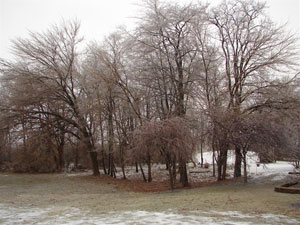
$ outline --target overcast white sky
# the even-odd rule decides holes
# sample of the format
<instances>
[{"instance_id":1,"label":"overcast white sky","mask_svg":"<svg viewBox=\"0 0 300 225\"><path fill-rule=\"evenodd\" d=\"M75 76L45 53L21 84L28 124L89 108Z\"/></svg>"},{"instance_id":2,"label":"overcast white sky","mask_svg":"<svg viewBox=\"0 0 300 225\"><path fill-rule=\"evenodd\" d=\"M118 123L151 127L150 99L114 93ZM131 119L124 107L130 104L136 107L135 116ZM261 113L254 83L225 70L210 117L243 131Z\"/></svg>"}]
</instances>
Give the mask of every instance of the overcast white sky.
<instances>
[{"instance_id":1,"label":"overcast white sky","mask_svg":"<svg viewBox=\"0 0 300 225\"><path fill-rule=\"evenodd\" d=\"M81 33L85 38L85 40L100 40L106 35L115 30L118 25L125 25L129 27L133 27L133 18L139 9L135 3L140 2L137 0L0 0L0 58L10 58L10 40L19 37L26 37L28 31L42 31L48 28L51 24L58 23L63 19L68 19L77 18L81 23ZM288 22L288 28L298 32L300 37L300 0L266 0L269 7L268 12L272 19L278 23L283 23ZM202 2L208 2L214 4L221 0L205 0ZM183 0L189 2L194 0Z\"/></svg>"}]
</instances>

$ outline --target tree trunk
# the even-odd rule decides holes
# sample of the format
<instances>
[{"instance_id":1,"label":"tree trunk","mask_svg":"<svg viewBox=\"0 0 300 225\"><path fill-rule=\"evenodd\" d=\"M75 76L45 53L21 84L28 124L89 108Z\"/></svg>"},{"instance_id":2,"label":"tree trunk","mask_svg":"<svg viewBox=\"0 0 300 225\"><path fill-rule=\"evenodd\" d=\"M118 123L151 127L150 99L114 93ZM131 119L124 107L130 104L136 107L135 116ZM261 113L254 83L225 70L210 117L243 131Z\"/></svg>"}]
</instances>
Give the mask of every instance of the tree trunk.
<instances>
[{"instance_id":1,"label":"tree trunk","mask_svg":"<svg viewBox=\"0 0 300 225\"><path fill-rule=\"evenodd\" d=\"M217 179L218 181L226 179L227 162L227 148L223 147L223 149L220 149L220 153L217 161L218 169L218 177Z\"/></svg>"},{"instance_id":2,"label":"tree trunk","mask_svg":"<svg viewBox=\"0 0 300 225\"><path fill-rule=\"evenodd\" d=\"M123 163L122 168L123 177L124 181L126 178L127 180L126 175L124 164Z\"/></svg>"},{"instance_id":3,"label":"tree trunk","mask_svg":"<svg viewBox=\"0 0 300 225\"><path fill-rule=\"evenodd\" d=\"M120 151L121 165L123 175L123 179L126 179L125 167L124 162L124 152L123 147L121 142L120 147Z\"/></svg>"},{"instance_id":4,"label":"tree trunk","mask_svg":"<svg viewBox=\"0 0 300 225\"><path fill-rule=\"evenodd\" d=\"M172 166L171 168L170 162L168 167L169 169L168 168L169 172L170 182L170 187L173 192L175 181L174 182L173 172L175 171L172 171Z\"/></svg>"},{"instance_id":5,"label":"tree trunk","mask_svg":"<svg viewBox=\"0 0 300 225\"><path fill-rule=\"evenodd\" d=\"M59 167L58 170L61 171L62 171L65 165L63 164L65 164L64 157L64 145L61 145L61 143L58 147L58 163Z\"/></svg>"},{"instance_id":6,"label":"tree trunk","mask_svg":"<svg viewBox=\"0 0 300 225\"><path fill-rule=\"evenodd\" d=\"M234 173L234 177L241 177L241 170L242 156L241 149L237 147L235 149L235 162Z\"/></svg>"},{"instance_id":7,"label":"tree trunk","mask_svg":"<svg viewBox=\"0 0 300 225\"><path fill-rule=\"evenodd\" d=\"M95 151L89 151L92 164L93 170L93 175L96 176L100 175L98 162L97 157L97 152Z\"/></svg>"},{"instance_id":8,"label":"tree trunk","mask_svg":"<svg viewBox=\"0 0 300 225\"><path fill-rule=\"evenodd\" d=\"M166 164L168 169L169 175L170 187L173 192L173 190L175 185L174 172L174 165L172 167L172 162L171 158L170 154L167 154L166 157ZM176 173L176 165L175 167L175 175ZM173 162L174 164L174 160Z\"/></svg>"},{"instance_id":9,"label":"tree trunk","mask_svg":"<svg viewBox=\"0 0 300 225\"><path fill-rule=\"evenodd\" d=\"M220 181L222 180L222 163L221 156L222 158L221 154L221 152L219 158L218 156L217 165L217 180Z\"/></svg>"},{"instance_id":10,"label":"tree trunk","mask_svg":"<svg viewBox=\"0 0 300 225\"><path fill-rule=\"evenodd\" d=\"M216 177L216 173L215 162L215 149L213 148L212 160L213 172L213 177Z\"/></svg>"},{"instance_id":11,"label":"tree trunk","mask_svg":"<svg viewBox=\"0 0 300 225\"><path fill-rule=\"evenodd\" d=\"M216 151L215 146L215 135L213 135L212 140L212 148L213 152L212 157L213 173L213 177L216 177L216 172L215 163L216 159L215 155Z\"/></svg>"},{"instance_id":12,"label":"tree trunk","mask_svg":"<svg viewBox=\"0 0 300 225\"><path fill-rule=\"evenodd\" d=\"M103 147L101 153L102 151L102 163L104 174L107 175L107 172L105 164L105 157L106 159L105 155Z\"/></svg>"},{"instance_id":13,"label":"tree trunk","mask_svg":"<svg viewBox=\"0 0 300 225\"><path fill-rule=\"evenodd\" d=\"M176 175L177 170L176 161L176 156L174 156L172 163L172 165L169 165L173 167L172 171L173 169L173 181L175 185L176 179L176 177L177 173Z\"/></svg>"},{"instance_id":14,"label":"tree trunk","mask_svg":"<svg viewBox=\"0 0 300 225\"><path fill-rule=\"evenodd\" d=\"M202 169L203 167L203 160L204 162L203 157L203 144L202 139L201 137L200 148L200 164Z\"/></svg>"},{"instance_id":15,"label":"tree trunk","mask_svg":"<svg viewBox=\"0 0 300 225\"><path fill-rule=\"evenodd\" d=\"M111 175L113 178L116 178L116 175L117 171L113 160L112 162L112 169L111 172L112 170Z\"/></svg>"},{"instance_id":16,"label":"tree trunk","mask_svg":"<svg viewBox=\"0 0 300 225\"><path fill-rule=\"evenodd\" d=\"M144 182L147 182L147 180L142 167L141 163L139 163L140 168L143 178Z\"/></svg>"},{"instance_id":17,"label":"tree trunk","mask_svg":"<svg viewBox=\"0 0 300 225\"><path fill-rule=\"evenodd\" d=\"M114 177L114 169L115 171L114 164L114 158L112 153L109 153L109 163L108 174L112 177Z\"/></svg>"},{"instance_id":18,"label":"tree trunk","mask_svg":"<svg viewBox=\"0 0 300 225\"><path fill-rule=\"evenodd\" d=\"M66 132L65 130L65 126L61 126L60 129L60 130L57 141L58 143L58 149L57 147L58 153L59 170L60 171L62 171L65 167L64 153L65 141L65 136Z\"/></svg>"},{"instance_id":19,"label":"tree trunk","mask_svg":"<svg viewBox=\"0 0 300 225\"><path fill-rule=\"evenodd\" d=\"M100 116L100 127L101 141L101 145L102 161L101 159L102 163L103 169L105 176L107 173L106 167L105 163L106 155L104 151L105 151L104 144L104 136L103 125L103 121Z\"/></svg>"},{"instance_id":20,"label":"tree trunk","mask_svg":"<svg viewBox=\"0 0 300 225\"><path fill-rule=\"evenodd\" d=\"M92 163L93 175L96 176L100 175L99 168L98 160L97 155L97 151L96 153L95 148L93 144L92 138L87 131L84 131L83 134L83 143L85 144L90 155L91 163ZM78 158L76 161L76 165L78 162ZM78 149L77 150L78 152ZM77 165L76 166L77 168Z\"/></svg>"},{"instance_id":21,"label":"tree trunk","mask_svg":"<svg viewBox=\"0 0 300 225\"><path fill-rule=\"evenodd\" d=\"M113 90L109 89L109 95L107 99L107 107L108 119L107 124L108 134L108 153L109 161L108 170L108 174L113 177L114 177L114 159L113 155L114 145L114 126L113 122L114 108L114 100L112 95L112 91Z\"/></svg>"},{"instance_id":22,"label":"tree trunk","mask_svg":"<svg viewBox=\"0 0 300 225\"><path fill-rule=\"evenodd\" d=\"M189 186L187 171L186 164L185 160L181 157L180 156L179 162L180 178L180 182L182 183L183 187L185 187Z\"/></svg>"},{"instance_id":23,"label":"tree trunk","mask_svg":"<svg viewBox=\"0 0 300 225\"><path fill-rule=\"evenodd\" d=\"M222 174L223 172L222 176L222 180L225 180L226 178L227 164L227 155L228 151L226 147L226 150L224 150L224 154L222 159L223 163L222 161L223 167L223 169Z\"/></svg>"},{"instance_id":24,"label":"tree trunk","mask_svg":"<svg viewBox=\"0 0 300 225\"><path fill-rule=\"evenodd\" d=\"M80 143L77 143L77 145L75 149L75 161L74 159L75 163L74 161L75 165L74 164L75 168L77 168L79 161L79 148L78 144Z\"/></svg>"},{"instance_id":25,"label":"tree trunk","mask_svg":"<svg viewBox=\"0 0 300 225\"><path fill-rule=\"evenodd\" d=\"M96 176L100 175L99 168L98 160L97 156L97 152L95 151L95 147L92 135L84 125L83 124L80 130L82 139L81 141L85 144L85 145L89 153L92 165L93 173L94 176ZM78 163L78 159L76 159L76 164ZM78 147L77 150L78 152ZM78 158L78 155L77 156ZM77 168L77 165L76 166Z\"/></svg>"},{"instance_id":26,"label":"tree trunk","mask_svg":"<svg viewBox=\"0 0 300 225\"><path fill-rule=\"evenodd\" d=\"M108 175L112 174L111 173L111 167L112 169L111 162L111 155L109 152L108 157Z\"/></svg>"},{"instance_id":27,"label":"tree trunk","mask_svg":"<svg viewBox=\"0 0 300 225\"><path fill-rule=\"evenodd\" d=\"M149 153L147 154L147 158L148 172L148 180L146 181L151 182L152 181L151 166L151 157Z\"/></svg>"},{"instance_id":28,"label":"tree trunk","mask_svg":"<svg viewBox=\"0 0 300 225\"><path fill-rule=\"evenodd\" d=\"M177 116L182 117L185 115L184 97L185 97L184 85L184 81L183 76L184 78L183 69L183 63L182 58L179 56L179 52L176 52L176 63L178 75L177 86L177 90L178 92L176 98L176 103L175 108ZM183 187L185 187L189 186L187 170L186 164L186 160L180 155L179 156L179 162L180 180L181 184L182 182Z\"/></svg>"},{"instance_id":29,"label":"tree trunk","mask_svg":"<svg viewBox=\"0 0 300 225\"><path fill-rule=\"evenodd\" d=\"M243 156L244 171L244 183L247 183L248 179L247 181L247 167L246 154L248 153L244 153Z\"/></svg>"}]
</instances>

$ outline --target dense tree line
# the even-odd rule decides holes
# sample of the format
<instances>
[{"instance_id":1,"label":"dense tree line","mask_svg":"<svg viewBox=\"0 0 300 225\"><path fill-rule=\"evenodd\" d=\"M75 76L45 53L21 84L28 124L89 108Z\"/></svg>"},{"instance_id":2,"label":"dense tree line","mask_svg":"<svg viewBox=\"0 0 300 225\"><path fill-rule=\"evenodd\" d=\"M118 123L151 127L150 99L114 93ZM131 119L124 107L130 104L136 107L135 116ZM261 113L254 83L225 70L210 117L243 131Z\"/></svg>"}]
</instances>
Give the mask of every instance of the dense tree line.
<instances>
[{"instance_id":1,"label":"dense tree line","mask_svg":"<svg viewBox=\"0 0 300 225\"><path fill-rule=\"evenodd\" d=\"M153 162L165 163L169 172L171 188L175 185L177 169L180 175L180 181L185 187L189 184L186 166L196 152L213 151L214 173L220 181L226 177L228 150L234 150L236 156L234 176L239 178L243 172L246 181L247 177L246 156L248 151L255 151L264 159L286 158L296 161L300 159L299 143L299 92L298 88L299 60L297 37L286 31L285 27L274 24L265 13L265 2L238 0L225 1L215 7L199 3L182 4L149 0L143 2L141 13L134 30L118 29L101 42L92 42L85 46L80 33L80 23L76 21L65 21L42 32L30 32L27 38L19 38L13 41L14 60L0 60L1 83L0 122L1 129L0 164L10 163L16 171L28 171L47 172L62 171L71 162L91 166L94 175L99 175L101 167L104 173L116 177L116 167L120 166L126 180L125 165L135 165L141 172L145 181L152 182L151 167ZM144 172L143 165L147 165L148 173Z\"/></svg>"}]
</instances>

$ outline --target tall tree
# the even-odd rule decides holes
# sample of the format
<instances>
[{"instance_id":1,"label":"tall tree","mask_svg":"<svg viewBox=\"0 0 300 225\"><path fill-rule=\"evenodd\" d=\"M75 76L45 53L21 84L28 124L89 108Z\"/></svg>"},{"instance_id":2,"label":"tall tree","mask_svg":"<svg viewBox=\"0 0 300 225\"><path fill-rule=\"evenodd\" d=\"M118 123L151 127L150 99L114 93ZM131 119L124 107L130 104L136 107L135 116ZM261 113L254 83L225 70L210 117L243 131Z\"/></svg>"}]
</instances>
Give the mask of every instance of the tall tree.
<instances>
[{"instance_id":1,"label":"tall tree","mask_svg":"<svg viewBox=\"0 0 300 225\"><path fill-rule=\"evenodd\" d=\"M137 45L139 50L138 55L140 63L140 67L144 75L143 80L147 82L147 86L153 91L163 119L169 118L173 116L183 117L186 113L186 107L189 97L189 93L193 80L193 72L192 67L197 51L193 41L192 30L192 22L203 13L204 7L192 5L167 4L155 0L150 1L145 1L145 10L142 21L138 26L136 35ZM184 186L188 186L188 178L186 168L186 163L183 156L179 154L180 174L180 178Z\"/></svg>"},{"instance_id":2,"label":"tall tree","mask_svg":"<svg viewBox=\"0 0 300 225\"><path fill-rule=\"evenodd\" d=\"M233 111L239 114L247 107L245 103L249 104L248 100L260 90L268 87L270 80L274 79L274 75L293 70L297 64L296 36L285 32L284 26L276 26L265 14L266 4L257 1L239 0L233 0L231 1L224 1L216 7L213 7L209 15L209 20L214 27L218 38L216 39L221 50L220 53L222 57L222 71L225 75L228 95L228 110ZM239 148L236 149L235 176L241 176L241 153Z\"/></svg>"},{"instance_id":3,"label":"tall tree","mask_svg":"<svg viewBox=\"0 0 300 225\"><path fill-rule=\"evenodd\" d=\"M35 84L36 89L32 90L31 94L31 98L27 98L22 101L25 105L25 109L30 111L33 114L40 114L51 115L61 120L78 129L79 133L79 137L87 147L92 162L94 175L98 175L99 171L94 139L89 120L88 115L84 113L84 105L82 101L82 89L80 86L80 68L78 67L79 57L79 53L77 49L82 39L79 35L79 30L80 26L78 22L74 21L70 21L55 26L43 33L39 33L29 32L29 38L19 38L13 42L13 47L16 58L15 62L3 62L1 66L1 70L5 78L10 79L13 84L14 79L22 79L29 83ZM43 111L39 109L26 107L26 104L30 104L34 101L44 105L45 103L50 101L55 102L56 105L60 104L67 108L68 114L51 111L44 107ZM9 110L18 110L17 106ZM15 87L21 91L22 86ZM25 97L20 94L20 98Z\"/></svg>"}]
</instances>

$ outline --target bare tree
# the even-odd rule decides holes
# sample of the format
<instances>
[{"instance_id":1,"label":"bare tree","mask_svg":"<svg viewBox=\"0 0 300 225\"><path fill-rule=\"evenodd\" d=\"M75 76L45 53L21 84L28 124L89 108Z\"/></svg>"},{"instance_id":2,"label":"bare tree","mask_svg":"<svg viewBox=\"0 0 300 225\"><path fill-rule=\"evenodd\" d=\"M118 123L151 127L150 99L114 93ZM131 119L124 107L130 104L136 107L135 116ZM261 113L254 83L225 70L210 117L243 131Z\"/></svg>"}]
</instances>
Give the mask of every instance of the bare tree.
<instances>
[{"instance_id":1,"label":"bare tree","mask_svg":"<svg viewBox=\"0 0 300 225\"><path fill-rule=\"evenodd\" d=\"M196 46L194 45L192 31L192 22L204 11L204 7L193 5L166 4L156 0L145 2L145 10L142 16L142 22L140 22L135 35L137 42L137 56L139 59L139 66L143 76L141 80L143 84L151 89L160 117L164 119L174 116L184 116L186 113L186 108L189 97L189 93L193 82L193 72L192 68L197 52ZM186 162L183 160L184 156L179 155L178 159L180 166L181 181L186 187L188 184L186 166Z\"/></svg>"},{"instance_id":2,"label":"bare tree","mask_svg":"<svg viewBox=\"0 0 300 225\"><path fill-rule=\"evenodd\" d=\"M161 154L165 159L167 163L169 172L170 182L170 186L173 190L175 186L176 176L176 172L177 164L179 157L184 157L185 162L186 161L191 158L195 150L193 137L190 126L187 120L179 117L175 117L173 118L167 119L160 121L152 121L144 123L142 126L135 130L134 135L134 142L133 155L147 161L150 157L154 157Z\"/></svg>"},{"instance_id":3,"label":"bare tree","mask_svg":"<svg viewBox=\"0 0 300 225\"><path fill-rule=\"evenodd\" d=\"M245 109L245 102L249 103L249 98L252 98L255 94L263 89L268 87L270 80L274 79L273 75L277 73L291 71L296 68L298 52L296 45L296 36L285 32L284 26L277 27L265 14L264 10L266 6L265 3L255 1L237 0L224 2L212 9L209 15L209 20L215 27L218 37L216 40L221 50L222 62L222 71L225 75L228 95L228 110L232 110L238 114ZM241 154L240 149L236 148L235 176L240 176L241 160Z\"/></svg>"},{"instance_id":4,"label":"bare tree","mask_svg":"<svg viewBox=\"0 0 300 225\"><path fill-rule=\"evenodd\" d=\"M98 175L99 171L97 157L93 135L89 121L88 115L83 113L82 101L81 100L82 93L79 81L80 75L80 69L78 66L79 57L77 47L83 39L79 37L79 23L75 21L65 22L60 26L55 26L43 33L35 33L31 32L29 39L18 39L14 41L13 51L17 57L15 62L10 63L6 62L2 63L0 71L4 74L4 78L9 80L13 83L15 78L22 79L26 82L35 84L36 88L34 92L30 92L31 97L22 100L23 104L29 104L35 101L39 101L43 104L48 101L54 101L56 105L60 104L64 106L69 113L66 115L56 112L50 111L45 107L43 111L39 109L26 107L26 110L30 110L31 114L46 114L51 115L63 121L79 130L79 136L85 144L88 150L92 162L94 175ZM14 108L10 108L10 110L18 110L17 106ZM22 86L15 86L15 88L22 88ZM26 96L19 95L21 98Z\"/></svg>"}]
</instances>

